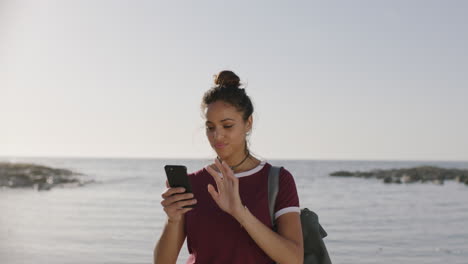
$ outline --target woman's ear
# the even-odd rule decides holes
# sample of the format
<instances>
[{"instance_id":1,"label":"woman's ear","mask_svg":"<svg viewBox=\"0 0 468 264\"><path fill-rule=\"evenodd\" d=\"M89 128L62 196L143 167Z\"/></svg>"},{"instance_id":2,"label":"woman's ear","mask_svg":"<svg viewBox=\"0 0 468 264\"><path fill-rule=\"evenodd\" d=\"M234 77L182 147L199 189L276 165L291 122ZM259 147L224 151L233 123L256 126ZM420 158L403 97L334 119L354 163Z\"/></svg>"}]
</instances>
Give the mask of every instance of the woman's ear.
<instances>
[{"instance_id":1,"label":"woman's ear","mask_svg":"<svg viewBox=\"0 0 468 264\"><path fill-rule=\"evenodd\" d=\"M246 124L247 122L246 126L247 130L246 132L248 133L251 132L252 129L253 119L252 115L250 115L249 118L248 117Z\"/></svg>"}]
</instances>

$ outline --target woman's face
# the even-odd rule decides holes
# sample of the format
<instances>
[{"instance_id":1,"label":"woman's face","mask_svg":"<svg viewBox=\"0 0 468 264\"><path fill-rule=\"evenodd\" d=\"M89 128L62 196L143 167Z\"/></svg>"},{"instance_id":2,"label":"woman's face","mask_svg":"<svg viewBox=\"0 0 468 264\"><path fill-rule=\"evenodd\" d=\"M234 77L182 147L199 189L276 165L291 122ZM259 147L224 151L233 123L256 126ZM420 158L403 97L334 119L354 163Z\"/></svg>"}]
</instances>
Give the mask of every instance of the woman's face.
<instances>
[{"instance_id":1,"label":"woman's face","mask_svg":"<svg viewBox=\"0 0 468 264\"><path fill-rule=\"evenodd\" d=\"M206 134L211 146L216 152L221 159L226 160L233 158L238 159L237 156L243 157L245 154L246 133L250 131L252 123L252 117L250 116L247 121L244 121L242 117L242 113L238 111L235 107L223 101L217 101L208 105L206 111Z\"/></svg>"}]
</instances>

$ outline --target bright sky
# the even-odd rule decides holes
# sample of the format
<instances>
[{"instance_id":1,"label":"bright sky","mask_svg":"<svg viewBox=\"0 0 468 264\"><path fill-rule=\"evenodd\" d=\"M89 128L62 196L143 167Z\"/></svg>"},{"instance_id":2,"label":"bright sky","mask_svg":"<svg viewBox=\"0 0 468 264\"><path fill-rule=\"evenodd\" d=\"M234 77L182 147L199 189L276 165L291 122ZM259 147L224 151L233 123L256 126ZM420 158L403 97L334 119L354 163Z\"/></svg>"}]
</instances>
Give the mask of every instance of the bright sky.
<instances>
[{"instance_id":1,"label":"bright sky","mask_svg":"<svg viewBox=\"0 0 468 264\"><path fill-rule=\"evenodd\" d=\"M0 156L134 157L207 158L215 157L204 135L204 127L199 106L204 92L211 87L213 74L225 69L234 70L247 85L246 91L252 97L255 107L253 135L250 140L253 153L267 159L468 160L468 1L227 1L40 1L0 0Z\"/></svg>"}]
</instances>

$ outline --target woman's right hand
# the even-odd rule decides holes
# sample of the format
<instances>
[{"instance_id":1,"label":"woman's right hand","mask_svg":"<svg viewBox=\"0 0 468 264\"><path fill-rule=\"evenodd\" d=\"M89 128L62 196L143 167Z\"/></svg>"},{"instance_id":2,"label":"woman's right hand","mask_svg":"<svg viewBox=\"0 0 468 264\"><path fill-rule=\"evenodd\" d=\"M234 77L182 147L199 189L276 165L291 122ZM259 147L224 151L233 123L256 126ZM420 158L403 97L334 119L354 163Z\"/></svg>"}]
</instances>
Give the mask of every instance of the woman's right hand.
<instances>
[{"instance_id":1,"label":"woman's right hand","mask_svg":"<svg viewBox=\"0 0 468 264\"><path fill-rule=\"evenodd\" d=\"M164 210L168 217L168 221L174 223L178 222L182 220L182 216L187 212L194 208L183 208L184 206L196 204L196 199L193 199L193 193L184 193L185 189L182 187L170 188L166 180L166 186L169 188L161 195L163 199L160 204L163 206Z\"/></svg>"}]
</instances>

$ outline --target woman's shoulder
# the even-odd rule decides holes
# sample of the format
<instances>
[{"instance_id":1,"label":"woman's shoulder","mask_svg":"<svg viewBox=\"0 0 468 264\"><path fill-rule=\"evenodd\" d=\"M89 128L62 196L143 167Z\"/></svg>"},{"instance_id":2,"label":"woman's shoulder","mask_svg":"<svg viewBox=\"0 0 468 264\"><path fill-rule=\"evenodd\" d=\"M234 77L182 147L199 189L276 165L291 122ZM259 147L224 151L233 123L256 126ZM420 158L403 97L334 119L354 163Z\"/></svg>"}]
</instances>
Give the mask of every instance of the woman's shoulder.
<instances>
[{"instance_id":1,"label":"woman's shoulder","mask_svg":"<svg viewBox=\"0 0 468 264\"><path fill-rule=\"evenodd\" d=\"M293 175L289 170L284 167L282 167L280 171L279 180L280 187L281 186L295 186L295 180Z\"/></svg>"},{"instance_id":2,"label":"woman's shoulder","mask_svg":"<svg viewBox=\"0 0 468 264\"><path fill-rule=\"evenodd\" d=\"M280 168L280 173L289 173L290 175L290 171L285 167L287 166L285 166L280 163L275 162L263 161L265 162L265 166L275 167Z\"/></svg>"}]
</instances>

